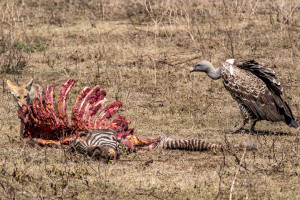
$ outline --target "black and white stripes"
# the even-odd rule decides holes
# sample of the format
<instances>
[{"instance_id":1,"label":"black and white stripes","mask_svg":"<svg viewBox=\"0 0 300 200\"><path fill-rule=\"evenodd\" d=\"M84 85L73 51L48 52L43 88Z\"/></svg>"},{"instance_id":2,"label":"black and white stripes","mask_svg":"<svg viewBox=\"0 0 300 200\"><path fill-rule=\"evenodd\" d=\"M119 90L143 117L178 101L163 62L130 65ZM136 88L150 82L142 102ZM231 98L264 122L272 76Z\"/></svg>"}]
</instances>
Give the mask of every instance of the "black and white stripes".
<instances>
[{"instance_id":1,"label":"black and white stripes","mask_svg":"<svg viewBox=\"0 0 300 200\"><path fill-rule=\"evenodd\" d=\"M117 134L113 131L106 129L97 129L93 130L89 130L84 132L79 133L78 137L77 137L73 146L73 149L79 152L96 158L97 159L104 158L108 160L112 159L116 159L118 155L118 145Z\"/></svg>"},{"instance_id":2,"label":"black and white stripes","mask_svg":"<svg viewBox=\"0 0 300 200\"><path fill-rule=\"evenodd\" d=\"M72 149L97 159L104 159L107 161L112 160L116 160L120 153L119 149L122 144L123 143L117 140L117 134L113 131L105 129L98 129L94 130L90 130L80 133L76 139L74 145L72 145ZM170 137L172 136L163 135L155 146L154 148L158 148L176 150L201 151L211 151L215 152L224 150L228 148L247 149L257 149L257 144L254 142L244 142L237 144L228 144L224 146L222 145L210 143L200 139L181 139ZM150 146L152 144L147 144Z\"/></svg>"},{"instance_id":3,"label":"black and white stripes","mask_svg":"<svg viewBox=\"0 0 300 200\"><path fill-rule=\"evenodd\" d=\"M169 149L174 150L178 150L199 151L211 151L215 152L225 150L229 148L238 149L242 150L243 149L251 150L255 150L259 147L258 146L256 142L243 142L236 144L228 144L224 145L211 143L200 139L181 139L170 137L172 136L163 135L158 145L157 144L157 148Z\"/></svg>"},{"instance_id":4,"label":"black and white stripes","mask_svg":"<svg viewBox=\"0 0 300 200\"><path fill-rule=\"evenodd\" d=\"M204 151L208 150L215 151L221 150L223 148L222 145L212 144L200 139L190 139L186 140L174 138L166 135L162 136L161 140L157 148L180 150L199 151Z\"/></svg>"}]
</instances>

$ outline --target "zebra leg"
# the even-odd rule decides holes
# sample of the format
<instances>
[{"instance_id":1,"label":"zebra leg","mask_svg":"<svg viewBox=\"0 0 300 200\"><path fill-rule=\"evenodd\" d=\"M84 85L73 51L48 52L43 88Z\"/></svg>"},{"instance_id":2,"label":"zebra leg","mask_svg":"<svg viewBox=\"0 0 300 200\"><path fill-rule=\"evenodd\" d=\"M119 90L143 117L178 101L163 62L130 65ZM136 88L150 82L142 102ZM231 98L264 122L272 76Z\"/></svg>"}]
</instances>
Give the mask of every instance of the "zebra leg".
<instances>
[{"instance_id":1,"label":"zebra leg","mask_svg":"<svg viewBox=\"0 0 300 200\"><path fill-rule=\"evenodd\" d=\"M32 138L25 138L24 141L25 139L26 143L29 147L31 147L35 148L39 150L42 149L41 147L38 143L34 142Z\"/></svg>"},{"instance_id":2,"label":"zebra leg","mask_svg":"<svg viewBox=\"0 0 300 200\"><path fill-rule=\"evenodd\" d=\"M94 159L99 160L104 159L107 163L109 160L108 155L103 152L103 149L100 147L96 147L91 153L90 151L90 156Z\"/></svg>"},{"instance_id":3,"label":"zebra leg","mask_svg":"<svg viewBox=\"0 0 300 200\"><path fill-rule=\"evenodd\" d=\"M96 156L100 155L100 151L98 146L88 146L86 149L86 154L90 157L94 157L97 159L99 158Z\"/></svg>"},{"instance_id":4,"label":"zebra leg","mask_svg":"<svg viewBox=\"0 0 300 200\"><path fill-rule=\"evenodd\" d=\"M156 146L159 148L169 149L178 150L200 151L206 151L208 150L217 151L222 149L222 145L219 145L211 143L198 139L191 139L187 140L177 139L169 136L163 135L165 136L162 136L160 141L158 145Z\"/></svg>"},{"instance_id":5,"label":"zebra leg","mask_svg":"<svg viewBox=\"0 0 300 200\"><path fill-rule=\"evenodd\" d=\"M117 150L111 147L108 147L108 150L109 160L114 160L115 162L116 158L117 160L118 154Z\"/></svg>"},{"instance_id":6,"label":"zebra leg","mask_svg":"<svg viewBox=\"0 0 300 200\"><path fill-rule=\"evenodd\" d=\"M106 163L110 161L108 160L116 160L117 158L117 151L113 148L108 146L102 145L104 146L96 146L88 147L87 150L87 154L93 158L97 159L98 160L104 159L104 160Z\"/></svg>"},{"instance_id":7,"label":"zebra leg","mask_svg":"<svg viewBox=\"0 0 300 200\"><path fill-rule=\"evenodd\" d=\"M242 150L246 148L248 150L255 150L259 147L258 146L256 142L243 142L239 144L233 144L235 145L230 144L226 145L220 145L211 143L198 139L191 139L187 140L177 139L169 136L163 135L165 136L162 136L157 148L169 149L178 150L201 151L211 151L216 152L222 150L227 150L231 148Z\"/></svg>"},{"instance_id":8,"label":"zebra leg","mask_svg":"<svg viewBox=\"0 0 300 200\"><path fill-rule=\"evenodd\" d=\"M232 146L235 148L241 150L245 150L243 149L250 150L256 150L258 149L258 145L257 143L253 141L248 141L250 142L241 142L240 144L234 145Z\"/></svg>"}]
</instances>

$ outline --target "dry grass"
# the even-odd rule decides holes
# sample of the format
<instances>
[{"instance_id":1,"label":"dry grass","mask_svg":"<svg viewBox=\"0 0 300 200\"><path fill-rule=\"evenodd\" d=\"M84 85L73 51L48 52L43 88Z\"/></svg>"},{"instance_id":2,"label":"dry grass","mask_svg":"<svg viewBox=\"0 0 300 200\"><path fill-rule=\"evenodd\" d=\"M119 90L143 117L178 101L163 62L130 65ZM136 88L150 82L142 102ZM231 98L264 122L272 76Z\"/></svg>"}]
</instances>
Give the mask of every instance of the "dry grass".
<instances>
[{"instance_id":1,"label":"dry grass","mask_svg":"<svg viewBox=\"0 0 300 200\"><path fill-rule=\"evenodd\" d=\"M260 148L257 152L247 152L243 162L241 162L242 152L229 152L223 153L171 151L162 150L152 151L144 151L122 156L120 160L112 164L97 162L79 155L70 155L62 150L46 148L38 151L27 147L18 137L19 125L15 105L6 85L6 79L21 83L32 77L40 84L55 84L59 86L69 77L79 79L69 96L69 110L81 88L98 84L107 91L109 101L121 100L124 105L122 113L127 115L136 131L136 135L143 137L154 137L164 134L185 138L203 138L211 142L225 143L224 131L241 121L237 105L223 87L221 81L212 81L203 74L189 74L186 68L202 59L207 59L217 64L231 57L242 60L255 59L268 65L276 64L276 71L285 89L284 97L291 107L296 118L300 119L300 68L300 15L299 2L290 0L244 1L205 1L156 0L70 1L54 0L45 2L32 0L28 1L1 1L1 76L0 130L1 157L0 162L0 195L2 199L164 199L228 199L235 173L241 163L241 167L235 181L233 199L300 199L299 130L291 129L283 123L258 122L256 129L269 131L269 134L252 135L246 132L237 135L225 135L231 143L246 140L258 141ZM19 66L14 62L8 66L3 62L18 55L26 62ZM151 159L155 160L149 167L144 163Z\"/></svg>"}]
</instances>

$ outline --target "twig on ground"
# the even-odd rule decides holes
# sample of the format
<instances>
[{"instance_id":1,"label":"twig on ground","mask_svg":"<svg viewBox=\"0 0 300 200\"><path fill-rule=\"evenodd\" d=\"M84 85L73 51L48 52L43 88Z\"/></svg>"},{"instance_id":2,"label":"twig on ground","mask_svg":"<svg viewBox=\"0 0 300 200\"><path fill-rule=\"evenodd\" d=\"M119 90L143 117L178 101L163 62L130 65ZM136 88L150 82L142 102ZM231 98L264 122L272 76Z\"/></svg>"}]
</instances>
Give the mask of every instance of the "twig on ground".
<instances>
[{"instance_id":1,"label":"twig on ground","mask_svg":"<svg viewBox=\"0 0 300 200\"><path fill-rule=\"evenodd\" d=\"M240 169L242 163L244 159L244 157L246 153L246 148L244 148L244 151L238 167L235 174L232 184L230 190L230 195L229 200L232 200L232 198L235 182Z\"/></svg>"}]
</instances>

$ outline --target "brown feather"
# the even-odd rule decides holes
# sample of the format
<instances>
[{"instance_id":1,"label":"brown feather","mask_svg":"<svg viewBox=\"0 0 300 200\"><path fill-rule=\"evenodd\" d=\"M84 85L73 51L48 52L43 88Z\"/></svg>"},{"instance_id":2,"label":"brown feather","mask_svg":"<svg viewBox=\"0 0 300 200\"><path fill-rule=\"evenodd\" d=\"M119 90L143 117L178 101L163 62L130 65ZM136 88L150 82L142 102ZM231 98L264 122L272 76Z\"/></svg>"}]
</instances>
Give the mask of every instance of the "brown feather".
<instances>
[{"instance_id":1,"label":"brown feather","mask_svg":"<svg viewBox=\"0 0 300 200\"><path fill-rule=\"evenodd\" d=\"M261 64L253 60L251 60L237 65L237 67L249 71L264 81L268 88L278 94L282 94L283 90L283 89L281 86L280 82L276 76L274 71L268 68L263 67Z\"/></svg>"}]
</instances>

